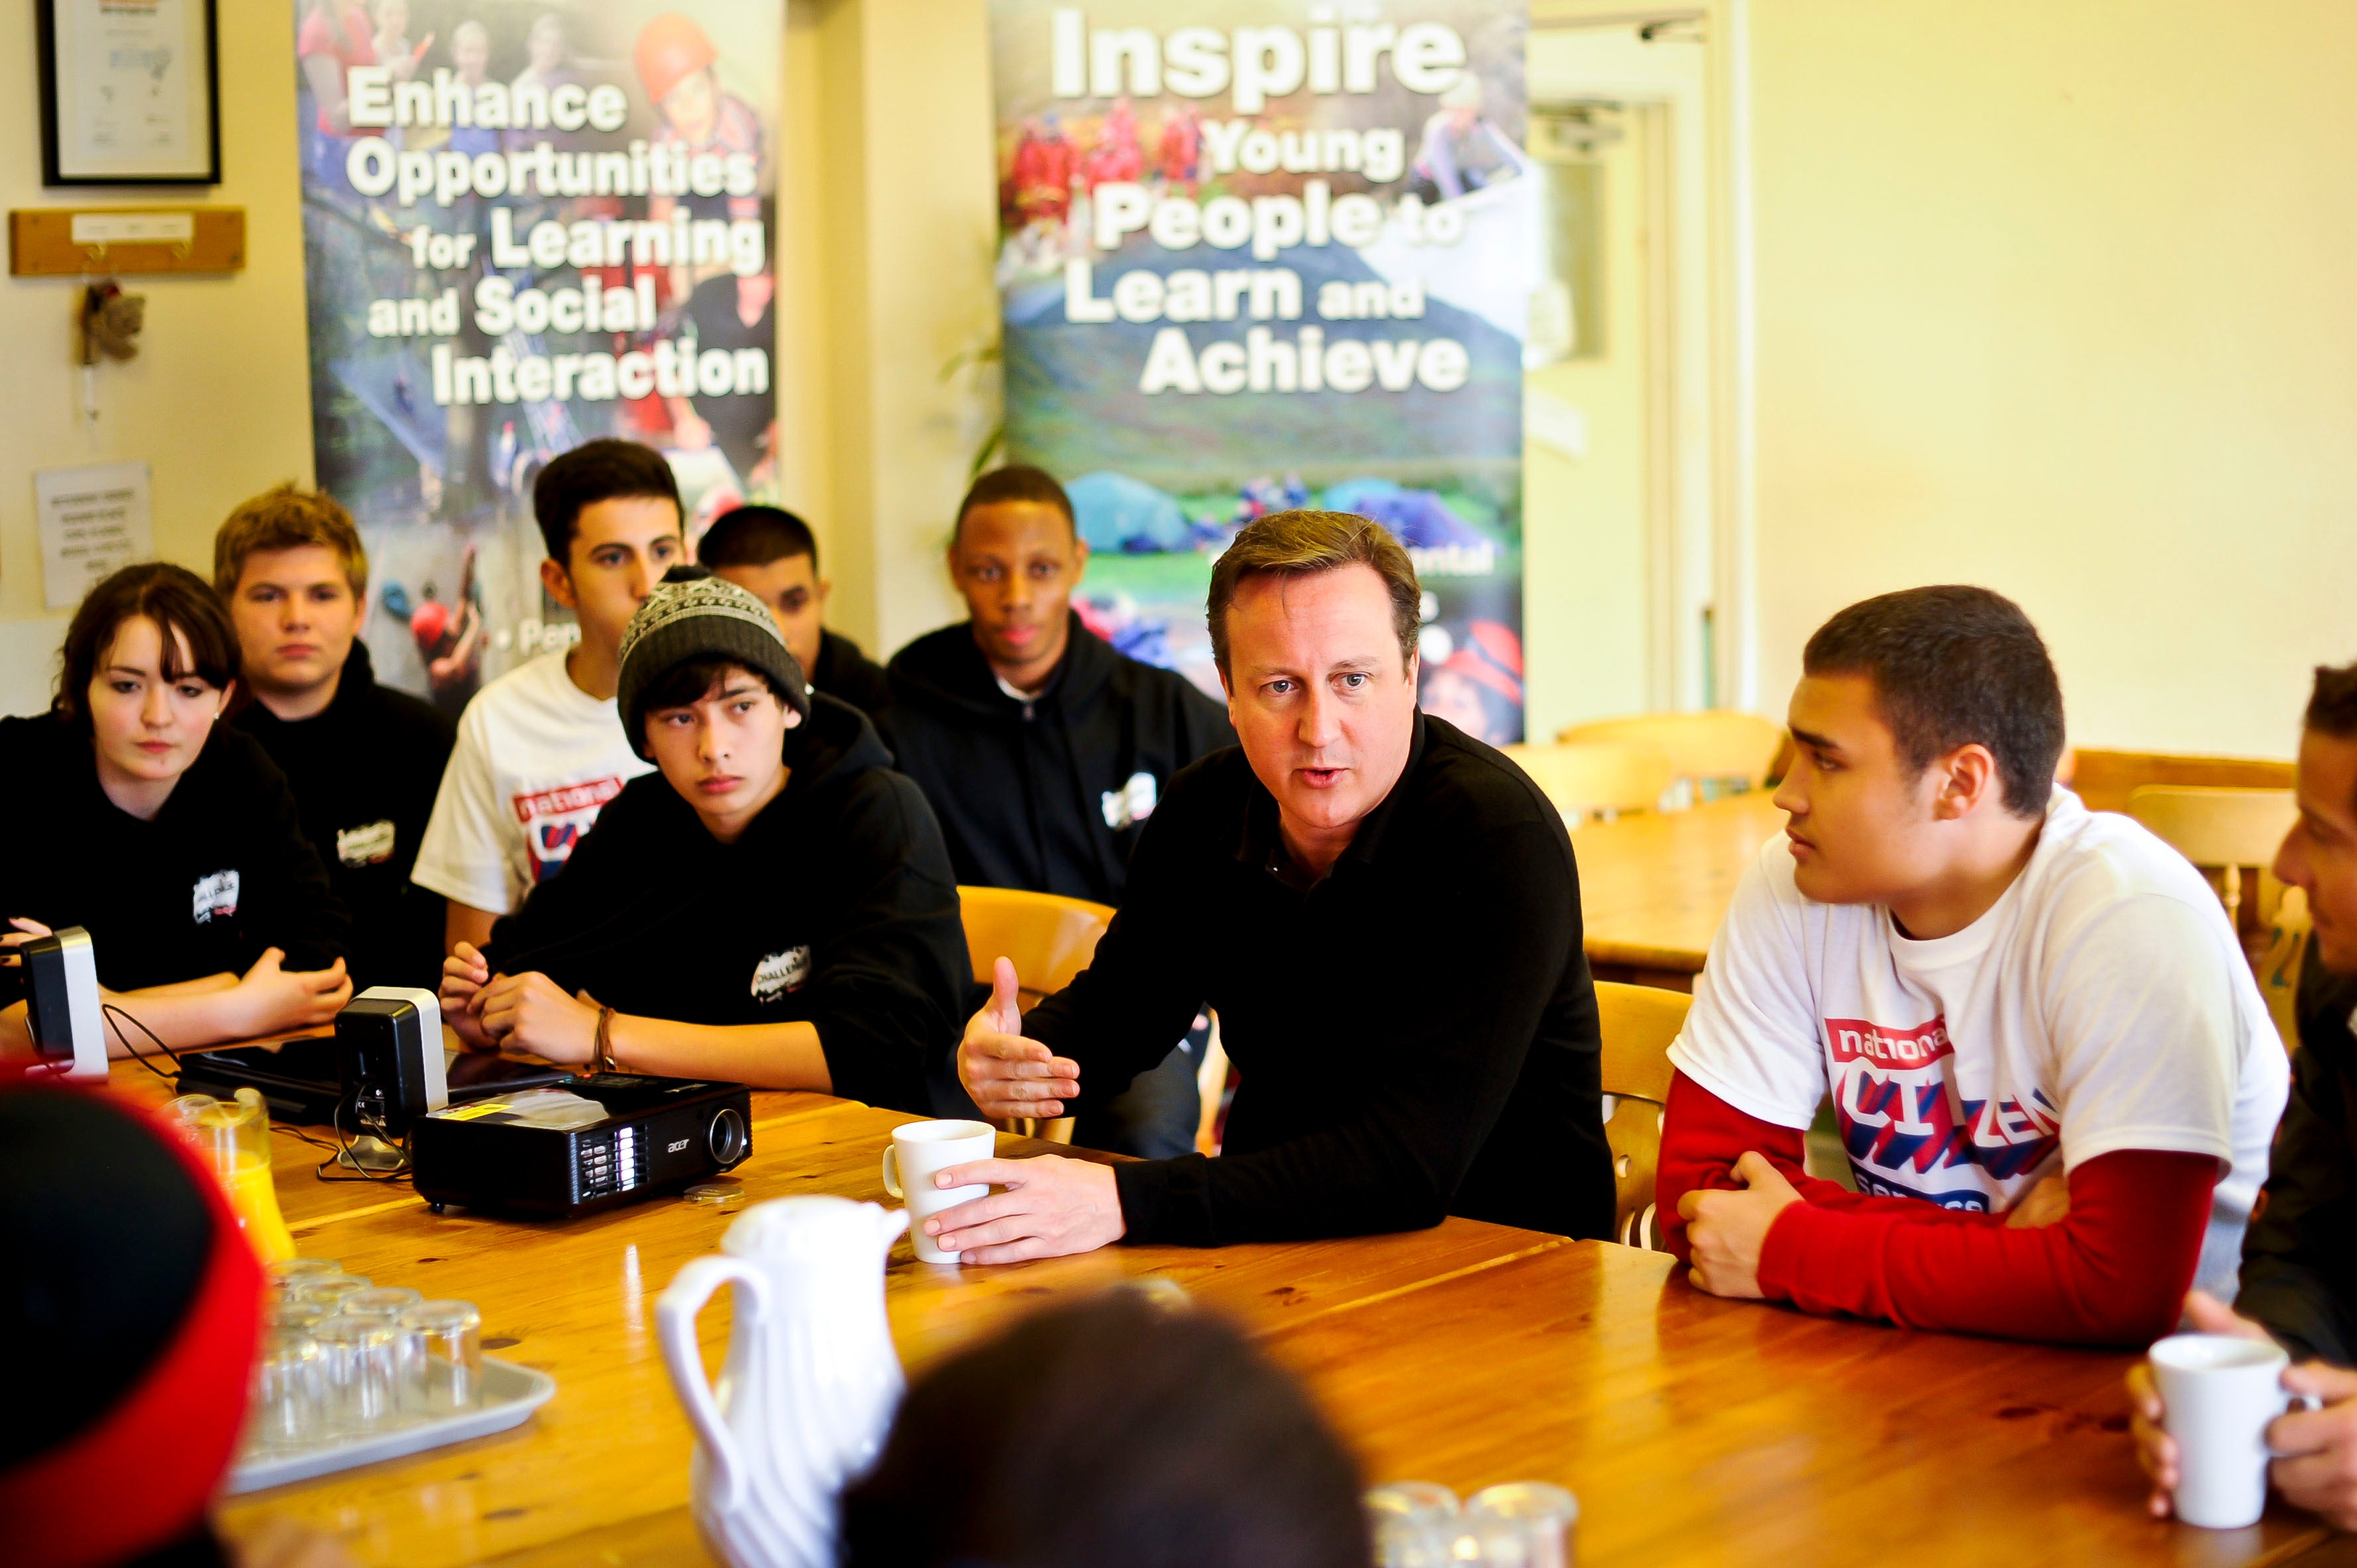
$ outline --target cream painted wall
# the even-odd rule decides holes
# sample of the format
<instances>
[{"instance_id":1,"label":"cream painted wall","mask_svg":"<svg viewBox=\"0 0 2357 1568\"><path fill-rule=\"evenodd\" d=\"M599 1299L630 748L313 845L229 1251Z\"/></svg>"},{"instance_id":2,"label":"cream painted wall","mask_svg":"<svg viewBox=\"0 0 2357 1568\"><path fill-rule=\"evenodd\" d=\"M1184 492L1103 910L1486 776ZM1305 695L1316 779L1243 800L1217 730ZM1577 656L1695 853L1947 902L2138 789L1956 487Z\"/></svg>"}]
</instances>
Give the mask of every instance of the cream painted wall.
<instances>
[{"instance_id":1,"label":"cream painted wall","mask_svg":"<svg viewBox=\"0 0 2357 1568\"><path fill-rule=\"evenodd\" d=\"M2357 244L2355 10L2333 0L2279 0L2259 23L2233 0L1995 0L1966 9L1927 0L1763 0L1750 7L1759 320L1760 628L1763 706L1779 708L1807 632L1841 603L1904 584L1967 578L2015 594L2042 624L2062 666L2075 738L2090 743L2283 754L2311 662L2357 657L2357 624L2341 611L2357 572L2357 308L2342 276ZM993 331L986 0L792 0L788 8L780 393L790 498L819 522L838 590L833 616L880 652L954 615L937 556L974 446L992 415L986 388L939 373ZM104 415L93 432L78 419L69 283L0 280L0 337L15 358L0 404L0 708L39 701L58 627L43 614L29 478L36 467L139 456L155 466L158 550L201 567L214 521L241 496L310 468L287 5L222 5L224 201L248 209L250 268L231 277L143 279L150 322L141 359L105 371ZM29 16L16 48L0 50L0 92L25 110L0 124L0 194L11 207L72 200L38 188Z\"/></svg>"},{"instance_id":2,"label":"cream painted wall","mask_svg":"<svg viewBox=\"0 0 2357 1568\"><path fill-rule=\"evenodd\" d=\"M881 653L957 614L938 554L974 451L996 410L974 376L944 382L941 367L996 335L996 296L988 278L995 218L985 0L788 0L784 61L778 392L785 499L814 521L835 591L829 617ZM32 21L25 13L21 47L0 51L0 96L25 110L0 124L0 201L8 207L206 200L247 208L249 268L231 275L133 280L149 302L141 357L102 371L103 415L93 428L80 417L70 280L0 280L0 338L16 360L0 391L0 711L26 711L46 703L63 618L44 611L30 475L38 467L140 457L153 466L158 553L208 571L212 529L235 501L282 478L312 478L288 2L221 6L224 182L214 193L45 191L40 185Z\"/></svg>"},{"instance_id":3,"label":"cream painted wall","mask_svg":"<svg viewBox=\"0 0 2357 1568\"><path fill-rule=\"evenodd\" d=\"M33 7L16 7L13 44L0 49L0 207L209 202L246 208L249 266L239 274L125 280L148 301L139 357L100 370L102 415L94 426L81 416L74 280L0 278L0 340L11 362L0 381L0 711L19 712L46 705L63 619L45 611L31 475L38 468L138 458L151 465L157 552L209 574L212 529L237 499L286 478L307 480L312 473L288 6L236 0L220 6L224 183L215 190L46 190L41 187Z\"/></svg>"},{"instance_id":4,"label":"cream painted wall","mask_svg":"<svg viewBox=\"0 0 2357 1568\"><path fill-rule=\"evenodd\" d=\"M2054 648L2076 743L2287 756L2312 663L2357 658L2357 300L2348 276L2357 247L2357 9L2341 1L2052 0L1762 0L1750 8L1759 338L1759 645L1763 707L1780 713L1808 633L1836 607L1876 591L1943 580L1985 583L2022 601Z\"/></svg>"}]
</instances>

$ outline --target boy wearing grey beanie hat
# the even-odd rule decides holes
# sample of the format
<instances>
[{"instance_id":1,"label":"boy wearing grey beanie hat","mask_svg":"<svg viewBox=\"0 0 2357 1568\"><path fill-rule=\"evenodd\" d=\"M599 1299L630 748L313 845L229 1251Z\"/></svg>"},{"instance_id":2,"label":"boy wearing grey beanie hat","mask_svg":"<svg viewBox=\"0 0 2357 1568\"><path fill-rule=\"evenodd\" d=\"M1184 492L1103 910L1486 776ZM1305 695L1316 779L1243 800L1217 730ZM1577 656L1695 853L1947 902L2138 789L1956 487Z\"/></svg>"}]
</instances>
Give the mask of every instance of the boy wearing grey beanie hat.
<instances>
[{"instance_id":1,"label":"boy wearing grey beanie hat","mask_svg":"<svg viewBox=\"0 0 2357 1568\"><path fill-rule=\"evenodd\" d=\"M813 693L764 604L744 589L695 568L673 568L632 618L621 641L618 705L631 746L658 771L627 784L573 852L564 875L539 886L480 950L462 942L444 965L444 1015L470 1046L519 1048L560 1063L820 1090L896 1109L928 1112L926 1079L946 1062L975 991L948 852L922 793L898 773L867 718L844 703Z\"/></svg>"},{"instance_id":2,"label":"boy wearing grey beanie hat","mask_svg":"<svg viewBox=\"0 0 2357 1568\"><path fill-rule=\"evenodd\" d=\"M672 566L630 619L620 642L618 706L630 742L641 757L651 757L643 724L650 689L680 664L697 660L731 662L764 676L773 694L795 714L789 727L810 716L811 700L807 676L786 646L769 608L753 594L697 566Z\"/></svg>"}]
</instances>

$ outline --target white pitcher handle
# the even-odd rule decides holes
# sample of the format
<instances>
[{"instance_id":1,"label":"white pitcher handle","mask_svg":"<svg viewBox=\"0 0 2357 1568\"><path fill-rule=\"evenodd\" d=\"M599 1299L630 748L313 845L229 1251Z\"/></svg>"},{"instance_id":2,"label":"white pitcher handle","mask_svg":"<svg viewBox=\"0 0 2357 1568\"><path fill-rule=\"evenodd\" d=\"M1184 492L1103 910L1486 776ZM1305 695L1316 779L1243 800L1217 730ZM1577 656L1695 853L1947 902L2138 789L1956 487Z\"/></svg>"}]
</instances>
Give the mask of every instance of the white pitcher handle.
<instances>
[{"instance_id":1,"label":"white pitcher handle","mask_svg":"<svg viewBox=\"0 0 2357 1568\"><path fill-rule=\"evenodd\" d=\"M741 1507L746 1468L705 1373L696 1325L699 1315L712 1294L724 1284L734 1284L737 1290L737 1312L752 1314L752 1333L757 1338L765 1335L770 1306L767 1283L760 1273L737 1258L716 1254L695 1258L682 1268L658 1299L656 1315L662 1351L674 1389L703 1445L726 1511Z\"/></svg>"}]
</instances>

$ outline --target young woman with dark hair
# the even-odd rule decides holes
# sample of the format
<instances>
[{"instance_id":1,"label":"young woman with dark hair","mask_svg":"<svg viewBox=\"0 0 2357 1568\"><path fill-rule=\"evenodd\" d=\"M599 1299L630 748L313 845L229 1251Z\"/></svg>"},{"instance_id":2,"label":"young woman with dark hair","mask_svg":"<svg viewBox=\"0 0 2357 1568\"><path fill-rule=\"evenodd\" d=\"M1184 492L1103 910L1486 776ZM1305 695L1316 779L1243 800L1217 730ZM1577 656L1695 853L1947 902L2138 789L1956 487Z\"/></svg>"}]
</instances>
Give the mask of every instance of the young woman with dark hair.
<instances>
[{"instance_id":1,"label":"young woman with dark hair","mask_svg":"<svg viewBox=\"0 0 2357 1568\"><path fill-rule=\"evenodd\" d=\"M0 719L0 819L10 823L10 851L0 858L0 950L72 926L90 931L102 988L168 1046L197 1046L325 1024L352 993L343 965L348 920L303 832L285 778L249 736L220 724L240 660L234 628L214 591L184 567L151 562L122 569L91 589L70 624L61 652L59 684L48 714ZM21 980L13 951L0 969L0 1055L27 1051ZM109 1028L112 1049L127 1054L120 1023Z\"/></svg>"}]
</instances>

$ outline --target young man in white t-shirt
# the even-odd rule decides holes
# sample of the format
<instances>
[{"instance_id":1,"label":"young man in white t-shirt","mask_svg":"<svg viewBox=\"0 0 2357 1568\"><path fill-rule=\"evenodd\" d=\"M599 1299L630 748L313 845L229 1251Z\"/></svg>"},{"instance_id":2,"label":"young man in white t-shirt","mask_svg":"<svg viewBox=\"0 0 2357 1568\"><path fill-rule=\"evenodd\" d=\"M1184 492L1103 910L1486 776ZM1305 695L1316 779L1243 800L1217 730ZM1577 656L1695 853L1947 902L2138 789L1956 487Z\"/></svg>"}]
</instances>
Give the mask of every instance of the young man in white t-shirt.
<instances>
[{"instance_id":1,"label":"young man in white t-shirt","mask_svg":"<svg viewBox=\"0 0 2357 1568\"><path fill-rule=\"evenodd\" d=\"M1674 1061L1657 1192L1668 1238L1703 1290L1934 1328L2080 1343L2137 1343L2169 1330L2190 1283L2231 1292L2237 1251L2287 1090L2285 1054L2218 898L2183 857L2124 816L2093 812L2051 781L2064 736L2060 687L2041 639L2016 605L1983 588L1934 586L1883 596L1844 609L1813 636L1789 713L1797 757L1775 797L1792 822L1745 877L1714 944ZM1803 1174L1803 1133L1829 1093L1858 1193Z\"/></svg>"},{"instance_id":2,"label":"young man in white t-shirt","mask_svg":"<svg viewBox=\"0 0 2357 1568\"><path fill-rule=\"evenodd\" d=\"M630 746L616 711L620 640L630 619L668 567L685 559L676 482L662 455L635 443L604 437L585 443L551 461L534 483L534 511L548 551L541 574L549 595L576 614L581 641L568 651L530 660L486 687L468 703L419 852L412 880L448 899L445 947L488 941L493 920L518 908L529 888L558 872L607 801L651 767Z\"/></svg>"}]
</instances>

